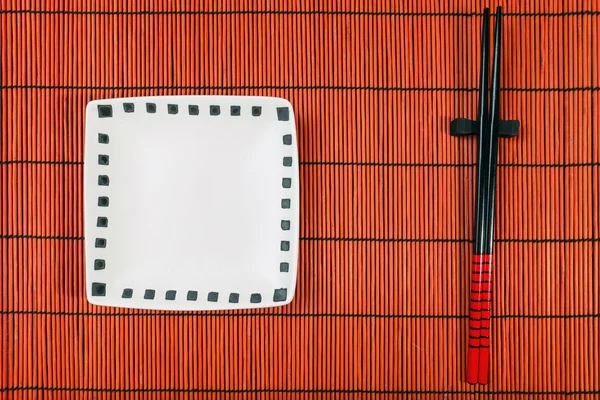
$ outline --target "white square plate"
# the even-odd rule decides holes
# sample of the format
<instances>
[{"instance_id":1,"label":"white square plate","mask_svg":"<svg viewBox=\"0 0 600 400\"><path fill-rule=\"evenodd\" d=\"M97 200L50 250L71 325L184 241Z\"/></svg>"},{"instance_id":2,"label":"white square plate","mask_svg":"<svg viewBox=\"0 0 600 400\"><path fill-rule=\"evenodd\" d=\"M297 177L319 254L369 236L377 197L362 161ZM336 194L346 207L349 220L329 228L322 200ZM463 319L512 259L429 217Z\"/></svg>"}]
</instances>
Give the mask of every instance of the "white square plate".
<instances>
[{"instance_id":1,"label":"white square plate","mask_svg":"<svg viewBox=\"0 0 600 400\"><path fill-rule=\"evenodd\" d=\"M291 301L295 291L299 227L299 179L296 134L293 109L287 100L269 97L206 96L163 96L97 100L89 103L86 112L85 170L84 175L87 296L91 303L100 305L171 310L205 310L254 308L284 305Z\"/></svg>"}]
</instances>

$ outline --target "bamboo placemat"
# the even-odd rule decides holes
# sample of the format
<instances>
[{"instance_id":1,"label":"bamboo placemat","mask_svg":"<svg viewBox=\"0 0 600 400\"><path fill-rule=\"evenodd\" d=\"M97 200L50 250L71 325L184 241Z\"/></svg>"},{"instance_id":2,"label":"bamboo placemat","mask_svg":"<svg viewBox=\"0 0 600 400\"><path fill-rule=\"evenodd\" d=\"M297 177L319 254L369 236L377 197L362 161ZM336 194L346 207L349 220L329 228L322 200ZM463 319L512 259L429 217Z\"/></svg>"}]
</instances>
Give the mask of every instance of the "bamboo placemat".
<instances>
[{"instance_id":1,"label":"bamboo placemat","mask_svg":"<svg viewBox=\"0 0 600 400\"><path fill-rule=\"evenodd\" d=\"M458 140L449 136L449 120L459 116L475 117L482 4L476 1L397 2L329 1L154 2L112 1L4 1L0 5L0 128L0 398L376 398L600 398L599 320L600 194L599 3L592 1L505 1L501 117L522 121L519 138L501 141L499 153L493 309L491 384L473 387L464 383L476 151L475 139ZM94 307L85 298L82 178L85 104L98 98L168 94L219 94L272 95L290 99L296 111L301 165L301 238L297 296L289 306L248 312L160 312Z\"/></svg>"}]
</instances>

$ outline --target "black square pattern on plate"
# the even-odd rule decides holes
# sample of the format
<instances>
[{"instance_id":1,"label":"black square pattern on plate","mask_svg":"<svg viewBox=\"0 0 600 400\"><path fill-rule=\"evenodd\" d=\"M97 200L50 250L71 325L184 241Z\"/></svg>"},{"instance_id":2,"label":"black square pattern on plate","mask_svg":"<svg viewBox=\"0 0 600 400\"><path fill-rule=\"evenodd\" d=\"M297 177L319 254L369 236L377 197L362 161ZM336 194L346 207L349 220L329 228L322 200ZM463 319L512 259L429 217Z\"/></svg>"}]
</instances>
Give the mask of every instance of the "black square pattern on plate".
<instances>
[{"instance_id":1,"label":"black square pattern on plate","mask_svg":"<svg viewBox=\"0 0 600 400\"><path fill-rule=\"evenodd\" d=\"M241 114L241 107L237 105L232 105L230 109L230 112L232 116L240 116Z\"/></svg>"},{"instance_id":2,"label":"black square pattern on plate","mask_svg":"<svg viewBox=\"0 0 600 400\"><path fill-rule=\"evenodd\" d=\"M156 113L156 104L154 103L146 103L146 109L147 113Z\"/></svg>"},{"instance_id":3,"label":"black square pattern on plate","mask_svg":"<svg viewBox=\"0 0 600 400\"><path fill-rule=\"evenodd\" d=\"M283 178L282 181L282 187L285 188L290 188L291 186L291 178Z\"/></svg>"},{"instance_id":4,"label":"black square pattern on plate","mask_svg":"<svg viewBox=\"0 0 600 400\"><path fill-rule=\"evenodd\" d=\"M108 227L108 218L106 217L98 217L97 220L97 227Z\"/></svg>"},{"instance_id":5,"label":"black square pattern on plate","mask_svg":"<svg viewBox=\"0 0 600 400\"><path fill-rule=\"evenodd\" d=\"M106 294L106 284L102 283L94 282L92 284L92 296L105 296Z\"/></svg>"},{"instance_id":6,"label":"black square pattern on plate","mask_svg":"<svg viewBox=\"0 0 600 400\"><path fill-rule=\"evenodd\" d=\"M292 135L290 134L285 134L287 135L283 135L283 144L286 145L291 145L292 143Z\"/></svg>"},{"instance_id":7,"label":"black square pattern on plate","mask_svg":"<svg viewBox=\"0 0 600 400\"><path fill-rule=\"evenodd\" d=\"M231 293L229 296L229 303L238 303L239 301L239 294L237 293Z\"/></svg>"},{"instance_id":8,"label":"black square pattern on plate","mask_svg":"<svg viewBox=\"0 0 600 400\"><path fill-rule=\"evenodd\" d=\"M282 220L281 223L281 229L284 230L290 230L291 222L288 220Z\"/></svg>"},{"instance_id":9,"label":"black square pattern on plate","mask_svg":"<svg viewBox=\"0 0 600 400\"><path fill-rule=\"evenodd\" d=\"M260 106L253 106L252 109L252 116L253 116L257 117L261 115L262 111L262 107Z\"/></svg>"},{"instance_id":10,"label":"black square pattern on plate","mask_svg":"<svg viewBox=\"0 0 600 400\"><path fill-rule=\"evenodd\" d=\"M129 288L125 288L127 289L124 289L122 294L122 298L132 298L133 294L133 289Z\"/></svg>"},{"instance_id":11,"label":"black square pattern on plate","mask_svg":"<svg viewBox=\"0 0 600 400\"><path fill-rule=\"evenodd\" d=\"M196 105L189 105L188 107L189 115L199 115L199 107Z\"/></svg>"},{"instance_id":12,"label":"black square pattern on plate","mask_svg":"<svg viewBox=\"0 0 600 400\"><path fill-rule=\"evenodd\" d=\"M99 118L108 118L112 117L112 106L110 105L98 105L98 114Z\"/></svg>"},{"instance_id":13,"label":"black square pattern on plate","mask_svg":"<svg viewBox=\"0 0 600 400\"><path fill-rule=\"evenodd\" d=\"M144 295L144 299L150 299L148 300L154 299L155 295L155 290L151 289L146 289Z\"/></svg>"},{"instance_id":14,"label":"black square pattern on plate","mask_svg":"<svg viewBox=\"0 0 600 400\"><path fill-rule=\"evenodd\" d=\"M99 175L98 178L98 185L103 186L109 186L109 177L106 175Z\"/></svg>"},{"instance_id":15,"label":"black square pattern on plate","mask_svg":"<svg viewBox=\"0 0 600 400\"><path fill-rule=\"evenodd\" d=\"M284 157L283 160L283 166L288 167L292 166L292 157Z\"/></svg>"},{"instance_id":16,"label":"black square pattern on plate","mask_svg":"<svg viewBox=\"0 0 600 400\"><path fill-rule=\"evenodd\" d=\"M190 301L196 301L198 297L198 292L196 291L188 291L187 296L187 300Z\"/></svg>"},{"instance_id":17,"label":"black square pattern on plate","mask_svg":"<svg viewBox=\"0 0 600 400\"><path fill-rule=\"evenodd\" d=\"M253 303L259 303L261 302L262 298L261 294L257 293L252 293L254 294L251 294L250 302Z\"/></svg>"},{"instance_id":18,"label":"black square pattern on plate","mask_svg":"<svg viewBox=\"0 0 600 400\"><path fill-rule=\"evenodd\" d=\"M95 259L94 262L94 270L104 270L106 265L105 260L101 259Z\"/></svg>"},{"instance_id":19,"label":"black square pattern on plate","mask_svg":"<svg viewBox=\"0 0 600 400\"><path fill-rule=\"evenodd\" d=\"M289 209L291 205L291 200L289 199L282 199L281 201L281 205L282 209Z\"/></svg>"},{"instance_id":20,"label":"black square pattern on plate","mask_svg":"<svg viewBox=\"0 0 600 400\"><path fill-rule=\"evenodd\" d=\"M208 295L207 300L210 302L217 302L218 300L218 292L209 292Z\"/></svg>"},{"instance_id":21,"label":"black square pattern on plate","mask_svg":"<svg viewBox=\"0 0 600 400\"><path fill-rule=\"evenodd\" d=\"M287 298L287 290L286 288L282 288L280 289L276 289L274 292L273 300L274 302L278 302L285 301Z\"/></svg>"},{"instance_id":22,"label":"black square pattern on plate","mask_svg":"<svg viewBox=\"0 0 600 400\"><path fill-rule=\"evenodd\" d=\"M210 115L215 116L220 115L220 106L216 105L211 105L209 109L210 111Z\"/></svg>"},{"instance_id":23,"label":"black square pattern on plate","mask_svg":"<svg viewBox=\"0 0 600 400\"><path fill-rule=\"evenodd\" d=\"M99 155L98 156L98 164L101 165L109 165L109 156L107 155L101 154Z\"/></svg>"},{"instance_id":24,"label":"black square pattern on plate","mask_svg":"<svg viewBox=\"0 0 600 400\"><path fill-rule=\"evenodd\" d=\"M290 249L290 242L288 241L281 241L280 246L280 250L283 251L289 251Z\"/></svg>"},{"instance_id":25,"label":"black square pattern on plate","mask_svg":"<svg viewBox=\"0 0 600 400\"><path fill-rule=\"evenodd\" d=\"M123 106L124 112L127 113L132 113L135 111L135 107L133 103L124 103Z\"/></svg>"},{"instance_id":26,"label":"black square pattern on plate","mask_svg":"<svg viewBox=\"0 0 600 400\"><path fill-rule=\"evenodd\" d=\"M109 197L104 196L100 196L99 198L98 196L98 206L101 207L108 207L109 205Z\"/></svg>"},{"instance_id":27,"label":"black square pattern on plate","mask_svg":"<svg viewBox=\"0 0 600 400\"><path fill-rule=\"evenodd\" d=\"M289 121L289 108L287 107L278 107L277 110L277 116L279 121Z\"/></svg>"},{"instance_id":28,"label":"black square pattern on plate","mask_svg":"<svg viewBox=\"0 0 600 400\"><path fill-rule=\"evenodd\" d=\"M95 241L95 247L98 248L106 248L107 240L104 238L96 238Z\"/></svg>"},{"instance_id":29,"label":"black square pattern on plate","mask_svg":"<svg viewBox=\"0 0 600 400\"><path fill-rule=\"evenodd\" d=\"M175 300L176 296L176 290L168 290L165 295L165 299L168 300Z\"/></svg>"},{"instance_id":30,"label":"black square pattern on plate","mask_svg":"<svg viewBox=\"0 0 600 400\"><path fill-rule=\"evenodd\" d=\"M98 136L98 142L102 144L108 144L109 142L109 137L108 135L103 133L99 133Z\"/></svg>"},{"instance_id":31,"label":"black square pattern on plate","mask_svg":"<svg viewBox=\"0 0 600 400\"><path fill-rule=\"evenodd\" d=\"M281 262L280 265L280 272L289 272L289 263L287 262Z\"/></svg>"},{"instance_id":32,"label":"black square pattern on plate","mask_svg":"<svg viewBox=\"0 0 600 400\"><path fill-rule=\"evenodd\" d=\"M171 114L178 114L178 105L174 104L168 104L168 113Z\"/></svg>"}]
</instances>

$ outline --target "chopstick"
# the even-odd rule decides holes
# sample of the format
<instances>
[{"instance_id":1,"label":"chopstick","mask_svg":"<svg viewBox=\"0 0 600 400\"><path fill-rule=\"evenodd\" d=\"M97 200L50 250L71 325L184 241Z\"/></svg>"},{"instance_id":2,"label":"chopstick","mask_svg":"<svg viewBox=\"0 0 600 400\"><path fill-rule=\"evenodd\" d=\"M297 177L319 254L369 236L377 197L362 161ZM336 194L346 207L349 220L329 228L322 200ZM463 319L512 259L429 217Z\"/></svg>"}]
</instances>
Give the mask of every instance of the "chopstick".
<instances>
[{"instance_id":1,"label":"chopstick","mask_svg":"<svg viewBox=\"0 0 600 400\"><path fill-rule=\"evenodd\" d=\"M488 8L484 8L482 28L481 67L478 121L473 121L462 118L455 119L451 124L451 135L458 136L478 134L478 155L475 224L471 275L467 361L466 382L473 384L487 384L489 380L489 373L491 322L491 306L494 220L496 172L498 149L498 138L503 137L508 138L516 136L519 125L518 121L500 121L499 115L501 38L502 24L502 8L497 6L496 15L494 54L492 72L491 107L488 108L489 50L489 38L490 13Z\"/></svg>"},{"instance_id":2,"label":"chopstick","mask_svg":"<svg viewBox=\"0 0 600 400\"><path fill-rule=\"evenodd\" d=\"M468 344L467 359L467 382L474 384L478 382L480 352L481 328L482 314L481 316L483 281L482 283L483 272L480 255L485 254L483 247L487 221L486 214L488 210L487 197L488 193L489 167L488 163L490 147L490 132L488 103L489 37L489 26L490 16L489 9L485 7L483 16L482 29L481 64L479 103L479 128L477 178L476 213L475 218L475 235L474 254L472 258Z\"/></svg>"},{"instance_id":3,"label":"chopstick","mask_svg":"<svg viewBox=\"0 0 600 400\"><path fill-rule=\"evenodd\" d=\"M480 331L480 345L478 380L479 384L487 384L489 379L490 338L491 332L491 302L492 280L492 258L493 250L495 195L496 174L500 118L499 117L500 74L501 39L502 23L502 8L497 6L494 45L494 55L492 71L492 87L490 133L491 137L490 146L490 156L488 166L489 170L488 193L488 211L486 217L486 227L484 231L487 235L482 250L486 257L480 261L480 277L488 281L489 291L481 292L480 297L481 312Z\"/></svg>"}]
</instances>

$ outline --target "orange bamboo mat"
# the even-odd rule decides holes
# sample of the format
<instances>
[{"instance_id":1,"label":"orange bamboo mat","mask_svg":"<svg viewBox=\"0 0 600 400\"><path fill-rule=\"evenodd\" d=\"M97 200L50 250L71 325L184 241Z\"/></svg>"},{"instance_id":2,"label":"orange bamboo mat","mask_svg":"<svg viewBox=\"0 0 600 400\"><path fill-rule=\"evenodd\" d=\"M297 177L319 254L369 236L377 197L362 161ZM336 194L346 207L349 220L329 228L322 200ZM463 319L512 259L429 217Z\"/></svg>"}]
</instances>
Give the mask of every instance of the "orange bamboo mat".
<instances>
[{"instance_id":1,"label":"orange bamboo mat","mask_svg":"<svg viewBox=\"0 0 600 400\"><path fill-rule=\"evenodd\" d=\"M458 116L475 118L482 4L477 1L395 2L334 1L176 2L3 0L0 12L0 398L272 398L544 398L600 398L599 307L600 92L599 88L600 4L593 1L504 1L502 118L521 120L520 137L500 142L499 155L492 338L491 384L471 387L464 382L476 155L476 140L449 137L449 121ZM292 101L297 118L302 193L300 254L297 296L290 306L248 312L180 313L93 307L85 299L82 178L85 104L99 98L164 94L229 94L282 96Z\"/></svg>"}]
</instances>

